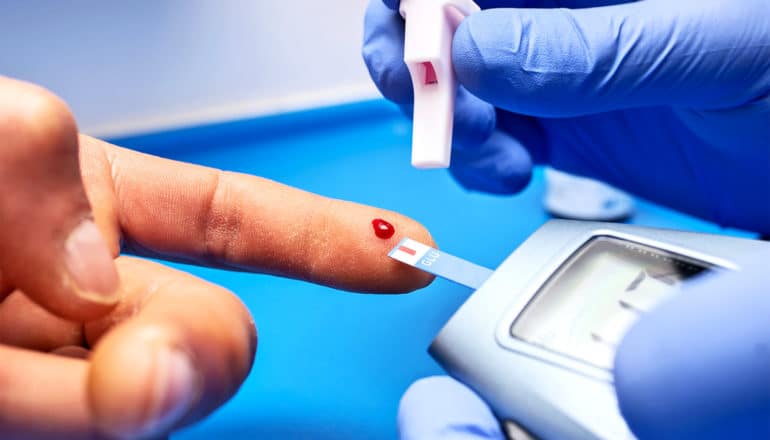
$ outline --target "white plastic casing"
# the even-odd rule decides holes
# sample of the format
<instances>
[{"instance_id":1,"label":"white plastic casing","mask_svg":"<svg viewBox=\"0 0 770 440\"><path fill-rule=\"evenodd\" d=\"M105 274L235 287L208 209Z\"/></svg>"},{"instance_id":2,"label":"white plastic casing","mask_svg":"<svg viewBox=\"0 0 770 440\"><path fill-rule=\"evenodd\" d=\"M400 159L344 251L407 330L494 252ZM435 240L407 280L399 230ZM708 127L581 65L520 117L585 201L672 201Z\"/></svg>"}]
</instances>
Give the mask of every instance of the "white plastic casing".
<instances>
[{"instance_id":1,"label":"white plastic casing","mask_svg":"<svg viewBox=\"0 0 770 440\"><path fill-rule=\"evenodd\" d=\"M453 69L451 48L455 29L465 17L481 9L471 0L400 0L400 13L405 20L405 37L404 60L410 72L414 90L413 134L412 145L412 165L417 168L446 168L450 165L453 124L454 105L457 89L457 83Z\"/></svg>"}]
</instances>

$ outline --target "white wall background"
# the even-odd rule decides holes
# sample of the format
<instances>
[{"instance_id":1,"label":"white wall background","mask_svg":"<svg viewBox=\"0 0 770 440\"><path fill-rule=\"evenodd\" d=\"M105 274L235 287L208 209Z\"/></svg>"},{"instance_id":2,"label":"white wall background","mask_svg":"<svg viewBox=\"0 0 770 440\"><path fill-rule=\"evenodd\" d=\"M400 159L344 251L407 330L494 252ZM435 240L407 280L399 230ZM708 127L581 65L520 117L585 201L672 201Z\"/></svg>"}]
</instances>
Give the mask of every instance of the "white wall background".
<instances>
[{"instance_id":1,"label":"white wall background","mask_svg":"<svg viewBox=\"0 0 770 440\"><path fill-rule=\"evenodd\" d=\"M378 95L370 81L360 55L365 0L147 0L117 1L1 0L0 5L0 74L36 82L54 91L70 104L83 131L99 135L118 135L256 115L313 106L370 98Z\"/></svg>"}]
</instances>

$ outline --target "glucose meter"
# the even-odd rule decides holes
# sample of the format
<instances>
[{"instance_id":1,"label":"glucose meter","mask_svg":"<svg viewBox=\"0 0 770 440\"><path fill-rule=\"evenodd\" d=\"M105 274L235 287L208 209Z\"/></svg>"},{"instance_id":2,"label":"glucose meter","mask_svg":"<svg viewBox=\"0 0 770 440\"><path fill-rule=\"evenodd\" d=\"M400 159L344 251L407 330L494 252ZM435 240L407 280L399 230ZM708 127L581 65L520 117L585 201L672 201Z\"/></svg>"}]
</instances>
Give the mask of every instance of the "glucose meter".
<instances>
[{"instance_id":1,"label":"glucose meter","mask_svg":"<svg viewBox=\"0 0 770 440\"><path fill-rule=\"evenodd\" d=\"M493 272L407 239L391 252L391 256L408 264L471 286L477 289L451 318L433 341L429 351L448 373L476 391L492 408L513 438L570 439L616 439L633 438L619 412L612 381L612 368L616 348L628 328L642 315L678 291L687 280L708 272L739 269L735 261L769 246L765 242L715 235L648 228L621 224L552 220L535 232Z\"/></svg>"}]
</instances>

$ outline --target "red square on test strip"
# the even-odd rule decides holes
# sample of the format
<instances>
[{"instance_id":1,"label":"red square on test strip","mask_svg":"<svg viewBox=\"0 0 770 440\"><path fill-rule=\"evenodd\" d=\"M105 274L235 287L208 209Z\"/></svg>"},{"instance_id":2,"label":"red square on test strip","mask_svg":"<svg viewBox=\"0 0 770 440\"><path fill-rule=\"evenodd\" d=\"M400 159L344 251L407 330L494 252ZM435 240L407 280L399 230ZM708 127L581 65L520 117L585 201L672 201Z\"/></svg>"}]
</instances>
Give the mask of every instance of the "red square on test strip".
<instances>
[{"instance_id":1,"label":"red square on test strip","mask_svg":"<svg viewBox=\"0 0 770 440\"><path fill-rule=\"evenodd\" d=\"M399 246L399 250L413 256L416 255L416 251L412 249L402 245L403 246Z\"/></svg>"}]
</instances>

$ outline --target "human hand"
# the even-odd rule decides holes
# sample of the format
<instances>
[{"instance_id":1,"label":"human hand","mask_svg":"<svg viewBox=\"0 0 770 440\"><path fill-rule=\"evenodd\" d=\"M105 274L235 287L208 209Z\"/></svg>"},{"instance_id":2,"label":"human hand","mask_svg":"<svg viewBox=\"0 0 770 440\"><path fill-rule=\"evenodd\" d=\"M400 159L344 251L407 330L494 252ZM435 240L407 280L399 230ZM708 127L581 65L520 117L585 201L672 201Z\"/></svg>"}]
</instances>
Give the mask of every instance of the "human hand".
<instances>
[{"instance_id":1,"label":"human hand","mask_svg":"<svg viewBox=\"0 0 770 440\"><path fill-rule=\"evenodd\" d=\"M463 384L447 376L434 376L421 379L410 386L400 402L398 414L398 428L399 440L505 440L499 423L483 400Z\"/></svg>"},{"instance_id":2,"label":"human hand","mask_svg":"<svg viewBox=\"0 0 770 440\"><path fill-rule=\"evenodd\" d=\"M770 233L770 133L770 11L765 0L685 0L673 2L654 0L631 2L604 0L479 0L484 11L464 19L453 40L453 63L460 85L456 106L452 175L466 188L497 193L517 193L529 179L531 161L544 162L569 172L597 178L642 197L725 225ZM372 77L383 95L410 111L412 99L411 81L403 59L403 23L396 9L398 1L371 0L366 16L363 55Z\"/></svg>"},{"instance_id":3,"label":"human hand","mask_svg":"<svg viewBox=\"0 0 770 440\"><path fill-rule=\"evenodd\" d=\"M0 76L0 242L0 433L2 438L48 439L120 437L131 438L159 437L205 417L234 394L250 370L256 348L256 331L251 316L235 295L195 277L149 261L117 254L124 252L240 270L255 271L306 280L348 290L378 292L405 292L427 285L432 277L389 259L386 252L404 235L432 242L420 224L395 213L315 195L260 178L185 164L125 150L79 134L67 107L50 93L32 85ZM370 221L379 216L395 224L397 235L387 241L374 237Z\"/></svg>"},{"instance_id":4,"label":"human hand","mask_svg":"<svg viewBox=\"0 0 770 440\"><path fill-rule=\"evenodd\" d=\"M770 279L766 266L770 253L753 256L741 271L709 275L688 282L681 293L644 316L627 334L618 349L614 369L614 382L621 412L632 431L640 439L681 439L770 438L770 325L766 322L770 312L770 296L767 291ZM405 394L399 410L399 432L402 439L503 439L502 434L492 413L477 396L463 385L447 377L433 377L416 382Z\"/></svg>"}]
</instances>

